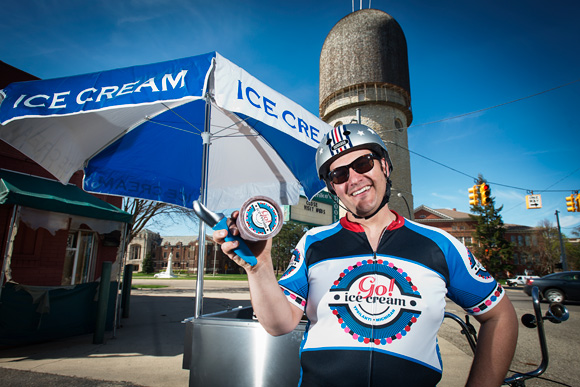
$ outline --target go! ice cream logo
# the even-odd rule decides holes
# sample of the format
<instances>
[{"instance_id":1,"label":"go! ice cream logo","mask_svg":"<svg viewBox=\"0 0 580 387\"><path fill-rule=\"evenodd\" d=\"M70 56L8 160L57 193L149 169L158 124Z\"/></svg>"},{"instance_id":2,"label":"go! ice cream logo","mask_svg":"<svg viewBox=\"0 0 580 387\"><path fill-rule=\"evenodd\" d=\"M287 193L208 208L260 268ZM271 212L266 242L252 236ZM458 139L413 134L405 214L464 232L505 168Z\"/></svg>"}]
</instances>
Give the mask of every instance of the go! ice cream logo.
<instances>
[{"instance_id":1,"label":"go! ice cream logo","mask_svg":"<svg viewBox=\"0 0 580 387\"><path fill-rule=\"evenodd\" d=\"M360 261L344 270L335 281L330 291L331 295L330 308L344 332L351 335L353 339L363 343L373 343L377 345L386 345L402 339L409 333L421 314L421 308L422 298L417 288L402 267L397 267L391 262L381 259L370 259Z\"/></svg>"}]
</instances>

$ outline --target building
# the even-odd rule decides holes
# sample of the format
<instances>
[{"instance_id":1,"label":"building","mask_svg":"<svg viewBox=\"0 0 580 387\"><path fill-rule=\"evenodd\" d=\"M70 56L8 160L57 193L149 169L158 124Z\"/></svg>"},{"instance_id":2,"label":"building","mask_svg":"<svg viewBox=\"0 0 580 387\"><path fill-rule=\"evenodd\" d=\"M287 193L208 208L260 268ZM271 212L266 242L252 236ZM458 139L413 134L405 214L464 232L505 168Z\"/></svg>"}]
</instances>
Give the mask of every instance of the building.
<instances>
[{"instance_id":1,"label":"building","mask_svg":"<svg viewBox=\"0 0 580 387\"><path fill-rule=\"evenodd\" d=\"M473 237L476 227L477 221L472 219L468 213L458 211L455 209L432 209L422 204L414 210L415 221L419 223L435 227L443 230L449 233L455 237L466 246L471 246L474 242ZM512 275L522 273L533 274L538 272L538 265L540 265L539 238L539 229L534 227L510 224L504 224L506 230L505 237L508 242L511 242L513 249L513 255L512 264L514 268Z\"/></svg>"},{"instance_id":2,"label":"building","mask_svg":"<svg viewBox=\"0 0 580 387\"><path fill-rule=\"evenodd\" d=\"M129 246L127 254L127 264L132 264L134 271L143 271L143 260L149 253L153 261L155 274L166 270L170 254L172 255L172 269L174 273L188 274L193 275L197 273L198 267L198 254L199 248L197 236L161 236L157 233L144 229L132 240ZM222 252L220 246L214 243L211 236L206 235L206 248L205 273L239 273L237 265L231 264L229 258Z\"/></svg>"},{"instance_id":3,"label":"building","mask_svg":"<svg viewBox=\"0 0 580 387\"><path fill-rule=\"evenodd\" d=\"M400 26L393 17L382 11L374 9L363 9L346 16L335 25L325 39L320 56L319 114L324 121L335 127L342 124L358 122L374 129L381 137L387 146L394 168L392 176L393 186L389 207L406 216L412 216L413 203L407 130L412 121L411 98L406 38Z\"/></svg>"},{"instance_id":4,"label":"building","mask_svg":"<svg viewBox=\"0 0 580 387\"><path fill-rule=\"evenodd\" d=\"M122 198L89 194L81 189L82 171L75 173L66 185L59 182L42 167L4 141L0 141L0 240L2 272L0 279L0 345L15 345L43 341L92 332L95 327L95 317L97 309L97 290L104 280L110 281L110 298L103 301L107 307L107 329L112 329L117 297L118 281L122 257L120 253L126 224L132 222L132 216L120 209ZM38 79L0 61L0 90L12 82ZM111 278L102 278L103 267L111 263Z\"/></svg>"},{"instance_id":5,"label":"building","mask_svg":"<svg viewBox=\"0 0 580 387\"><path fill-rule=\"evenodd\" d=\"M154 258L155 251L155 247L161 244L162 237L157 233L144 228L143 230L136 235L131 241L127 249L126 264L130 264L133 265L133 271L138 272L143 272L143 262L147 254L151 254L151 257Z\"/></svg>"},{"instance_id":6,"label":"building","mask_svg":"<svg viewBox=\"0 0 580 387\"><path fill-rule=\"evenodd\" d=\"M470 246L473 242L472 235L475 230L477 222L470 217L470 214L458 211L455 209L432 209L424 205L422 205L414 210L414 220L417 222L438 228L448 232L455 237L466 246Z\"/></svg>"}]
</instances>

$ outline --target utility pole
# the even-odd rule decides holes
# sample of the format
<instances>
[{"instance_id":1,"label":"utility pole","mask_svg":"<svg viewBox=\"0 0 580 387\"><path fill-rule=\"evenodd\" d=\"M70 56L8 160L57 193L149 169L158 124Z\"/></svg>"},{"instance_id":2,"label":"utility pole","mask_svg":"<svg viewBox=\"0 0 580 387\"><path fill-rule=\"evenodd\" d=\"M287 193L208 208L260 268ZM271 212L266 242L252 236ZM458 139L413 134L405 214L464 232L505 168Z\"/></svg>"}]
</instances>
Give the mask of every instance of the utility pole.
<instances>
[{"instance_id":1,"label":"utility pole","mask_svg":"<svg viewBox=\"0 0 580 387\"><path fill-rule=\"evenodd\" d=\"M562 269L563 271L567 271L566 257L565 252L563 240L559 221L559 211L557 210L556 209L555 214L556 216L558 229L560 246L561 252L561 259Z\"/></svg>"}]
</instances>

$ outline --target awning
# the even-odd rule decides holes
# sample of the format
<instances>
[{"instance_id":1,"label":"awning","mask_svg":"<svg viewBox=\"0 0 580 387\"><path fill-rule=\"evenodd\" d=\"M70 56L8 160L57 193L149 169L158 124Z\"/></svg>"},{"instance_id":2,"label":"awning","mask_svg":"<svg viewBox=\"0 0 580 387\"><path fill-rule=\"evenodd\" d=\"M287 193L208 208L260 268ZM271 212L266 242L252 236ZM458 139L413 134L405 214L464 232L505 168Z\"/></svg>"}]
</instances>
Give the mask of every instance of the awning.
<instances>
[{"instance_id":1,"label":"awning","mask_svg":"<svg viewBox=\"0 0 580 387\"><path fill-rule=\"evenodd\" d=\"M64 185L56 181L0 169L0 204L14 204L32 208L93 218L128 223L132 222L132 215L108 203L103 201L71 184Z\"/></svg>"}]
</instances>

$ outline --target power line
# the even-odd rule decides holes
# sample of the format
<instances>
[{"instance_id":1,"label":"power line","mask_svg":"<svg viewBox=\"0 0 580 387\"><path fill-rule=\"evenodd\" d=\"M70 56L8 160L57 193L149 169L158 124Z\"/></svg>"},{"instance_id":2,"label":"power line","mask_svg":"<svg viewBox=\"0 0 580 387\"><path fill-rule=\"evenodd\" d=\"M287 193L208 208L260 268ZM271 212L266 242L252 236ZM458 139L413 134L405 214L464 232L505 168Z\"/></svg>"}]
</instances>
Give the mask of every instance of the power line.
<instances>
[{"instance_id":1,"label":"power line","mask_svg":"<svg viewBox=\"0 0 580 387\"><path fill-rule=\"evenodd\" d=\"M523 97L510 101L498 104L493 106L480 109L471 112L465 113L455 116L441 119L429 122L413 125L406 128L414 128L419 126L423 126L441 122L455 119L478 113L510 104L517 102L540 95L563 87L571 85L575 83L580 82L580 79L577 79L570 82L545 90Z\"/></svg>"},{"instance_id":2,"label":"power line","mask_svg":"<svg viewBox=\"0 0 580 387\"><path fill-rule=\"evenodd\" d=\"M578 168L572 172L547 188L543 190L535 190L499 183L497 182L487 181L488 184L510 188L524 191L529 192L568 192L577 191L573 189L569 190L549 190L549 188L557 184L580 170L580 168ZM478 178L442 163L420 154L407 148L392 141L385 141L388 143L398 147L434 163L451 170L455 172L473 179L475 182Z\"/></svg>"}]
</instances>

